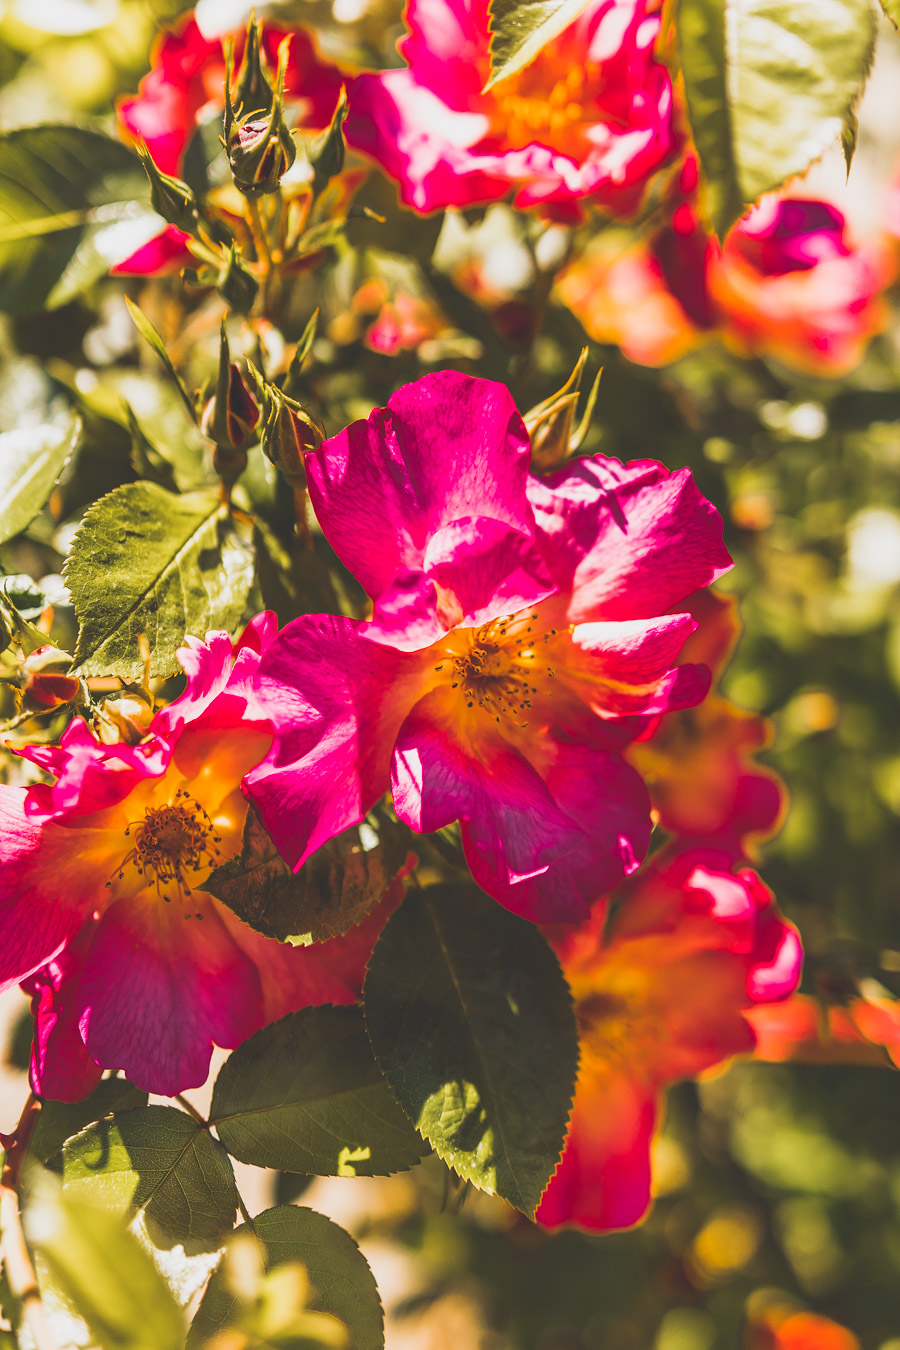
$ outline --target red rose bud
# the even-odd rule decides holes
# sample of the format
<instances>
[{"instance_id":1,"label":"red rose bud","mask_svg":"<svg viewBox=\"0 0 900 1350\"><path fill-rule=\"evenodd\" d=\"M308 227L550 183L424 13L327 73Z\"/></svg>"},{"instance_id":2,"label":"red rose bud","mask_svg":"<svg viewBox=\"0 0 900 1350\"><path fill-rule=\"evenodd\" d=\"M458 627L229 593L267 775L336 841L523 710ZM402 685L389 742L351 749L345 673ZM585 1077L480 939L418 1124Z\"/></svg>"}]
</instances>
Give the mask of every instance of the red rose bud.
<instances>
[{"instance_id":1,"label":"red rose bud","mask_svg":"<svg viewBox=\"0 0 900 1350\"><path fill-rule=\"evenodd\" d=\"M81 698L81 681L67 673L72 665L73 657L50 643L30 653L20 664L14 674L8 678L20 692L22 710L34 712L63 706Z\"/></svg>"},{"instance_id":2,"label":"red rose bud","mask_svg":"<svg viewBox=\"0 0 900 1350\"><path fill-rule=\"evenodd\" d=\"M207 403L201 418L201 431L215 443L214 464L217 473L228 488L233 484L246 467L247 459L246 450L255 440L254 432L260 417L260 410L245 382L237 365L231 361L224 321L221 330L219 367L215 394Z\"/></svg>"}]
</instances>

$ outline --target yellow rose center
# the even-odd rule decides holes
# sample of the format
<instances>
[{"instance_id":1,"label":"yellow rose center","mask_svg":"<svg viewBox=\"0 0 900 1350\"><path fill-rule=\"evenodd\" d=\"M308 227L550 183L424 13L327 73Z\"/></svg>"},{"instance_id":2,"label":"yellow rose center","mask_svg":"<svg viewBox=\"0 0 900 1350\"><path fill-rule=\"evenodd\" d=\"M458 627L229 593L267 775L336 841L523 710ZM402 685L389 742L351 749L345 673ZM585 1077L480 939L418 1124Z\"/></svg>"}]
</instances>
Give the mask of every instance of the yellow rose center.
<instances>
[{"instance_id":1,"label":"yellow rose center","mask_svg":"<svg viewBox=\"0 0 900 1350\"><path fill-rule=\"evenodd\" d=\"M124 835L134 842L114 875L122 881L128 868L134 867L138 875L153 883L158 894L168 903L175 895L184 900L191 892L191 880L198 871L207 872L216 865L221 853L218 845L221 841L205 809L185 789L178 789L172 804L146 807L143 820L129 824Z\"/></svg>"},{"instance_id":2,"label":"yellow rose center","mask_svg":"<svg viewBox=\"0 0 900 1350\"><path fill-rule=\"evenodd\" d=\"M572 65L562 78L555 81L548 92L538 86L544 81L538 76L546 74L529 69L503 82L493 91L497 113L497 126L503 128L506 141L512 146L522 147L536 140L547 143L551 148L565 149L567 136L571 128L585 120L583 101L585 77L584 67Z\"/></svg>"},{"instance_id":3,"label":"yellow rose center","mask_svg":"<svg viewBox=\"0 0 900 1350\"><path fill-rule=\"evenodd\" d=\"M546 681L555 678L555 670L547 661L547 646L557 634L557 629L540 629L539 614L531 611L495 620L465 634L465 646L435 668L439 671L449 670L452 689L457 690L467 709L480 709L498 723L510 718L520 726L528 725L522 719L531 708L533 695L537 694Z\"/></svg>"}]
</instances>

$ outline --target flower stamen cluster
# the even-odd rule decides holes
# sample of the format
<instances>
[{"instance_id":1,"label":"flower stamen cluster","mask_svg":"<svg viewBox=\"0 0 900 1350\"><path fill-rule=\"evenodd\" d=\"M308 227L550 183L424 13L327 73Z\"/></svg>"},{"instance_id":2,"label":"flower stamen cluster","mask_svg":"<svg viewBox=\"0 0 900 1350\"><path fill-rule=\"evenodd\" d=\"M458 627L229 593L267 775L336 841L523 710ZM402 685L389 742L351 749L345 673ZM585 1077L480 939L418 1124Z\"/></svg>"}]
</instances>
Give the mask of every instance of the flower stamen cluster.
<instances>
[{"instance_id":1,"label":"flower stamen cluster","mask_svg":"<svg viewBox=\"0 0 900 1350\"><path fill-rule=\"evenodd\" d=\"M466 652L452 656L451 669L455 676L450 689L461 689L467 709L482 708L499 724L505 718L516 719L532 707L531 697L541 692L549 696L550 691L541 688L545 679L554 679L556 673L552 665L541 666L545 648L558 632L555 628L534 636L534 627L541 621L538 612L528 611L524 614L514 614L485 624L473 631ZM442 662L434 669L441 673L446 666ZM519 727L526 727L528 722L518 722Z\"/></svg>"},{"instance_id":2,"label":"flower stamen cluster","mask_svg":"<svg viewBox=\"0 0 900 1350\"><path fill-rule=\"evenodd\" d=\"M162 888L173 883L182 901L191 894L190 875L201 870L207 871L216 865L221 855L221 835L213 833L213 824L204 808L185 789L177 789L175 803L146 809L143 821L130 823L125 831L125 837L133 837L134 845L126 855L115 875L116 879L123 880L127 868L133 864L139 876L153 878L157 892L166 903L171 903L172 896L164 893ZM198 911L195 917L202 919L202 914ZM111 886L112 879L105 884Z\"/></svg>"}]
</instances>

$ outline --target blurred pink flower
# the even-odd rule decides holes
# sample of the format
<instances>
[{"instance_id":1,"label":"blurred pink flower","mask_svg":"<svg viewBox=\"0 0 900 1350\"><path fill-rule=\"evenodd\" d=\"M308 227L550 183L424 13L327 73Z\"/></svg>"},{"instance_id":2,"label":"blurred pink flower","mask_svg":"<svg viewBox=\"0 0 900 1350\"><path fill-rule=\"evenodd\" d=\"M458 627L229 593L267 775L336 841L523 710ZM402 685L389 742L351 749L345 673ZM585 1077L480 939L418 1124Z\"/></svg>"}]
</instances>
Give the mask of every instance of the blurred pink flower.
<instances>
[{"instance_id":1,"label":"blurred pink flower","mask_svg":"<svg viewBox=\"0 0 900 1350\"><path fill-rule=\"evenodd\" d=\"M248 779L248 791L285 858L296 867L321 843L360 819L390 786L397 814L416 831L432 832L460 819L465 854L477 883L508 908L532 920L583 919L595 899L639 865L649 842L649 801L641 777L622 759L622 750L655 713L700 702L710 682L705 667L674 664L695 620L671 608L729 568L719 517L684 470L672 474L654 462L583 458L542 481L530 476L528 434L505 386L445 371L403 387L365 422L357 422L306 457L310 496L328 541L375 602L371 622L316 615L294 620L275 640L260 665L261 692L277 731L270 757Z\"/></svg>"},{"instance_id":2,"label":"blurred pink flower","mask_svg":"<svg viewBox=\"0 0 900 1350\"><path fill-rule=\"evenodd\" d=\"M661 853L623 892L608 934L603 935L601 910L577 928L551 934L571 988L580 1031L581 1059L569 1132L560 1164L544 1193L535 1218L547 1227L575 1225L593 1232L633 1226L645 1215L651 1201L651 1142L662 1118L667 1084L696 1075L754 1047L754 1037L746 1013L755 1006L787 998L798 984L803 956L798 932L779 915L769 891L750 868L732 872L733 858L711 849L673 846Z\"/></svg>"},{"instance_id":3,"label":"blurred pink flower","mask_svg":"<svg viewBox=\"0 0 900 1350\"><path fill-rule=\"evenodd\" d=\"M740 354L774 358L799 371L828 376L844 374L860 362L869 339L882 328L886 316L880 296L891 275L884 249L870 242L856 246L849 242L844 216L831 204L809 198L767 196L734 227L721 247L700 223L695 204L696 165L690 157L683 167L678 191L670 205L670 222L647 240L601 238L561 274L556 291L596 340L616 343L631 360L651 366L669 364L715 334Z\"/></svg>"},{"instance_id":4,"label":"blurred pink flower","mask_svg":"<svg viewBox=\"0 0 900 1350\"><path fill-rule=\"evenodd\" d=\"M204 38L192 14L186 15L173 30L164 32L153 46L150 72L141 80L138 93L118 100L119 121L129 139L144 141L158 169L177 177L183 174L185 154L195 134L204 122L220 115L224 105L225 59L221 38ZM278 48L286 36L291 40L285 78L286 103L297 125L314 130L328 127L335 109L343 78L337 68L319 59L309 35L301 29L289 31L267 23L261 31L261 47L272 71L276 70ZM170 225L162 233L113 269L116 274L154 275L190 265L193 259L186 246L187 235ZM245 33L235 34L235 69L239 69L245 42Z\"/></svg>"},{"instance_id":5,"label":"blurred pink flower","mask_svg":"<svg viewBox=\"0 0 900 1350\"><path fill-rule=\"evenodd\" d=\"M350 111L346 126L348 143L372 156L399 183L402 202L421 212L494 201L514 190L516 206L550 205L577 215L576 203L585 197L621 215L634 211L648 177L667 159L673 147L671 80L664 65L653 56L660 20L649 0L596 0L522 71L482 93L489 74L488 0L410 0L406 15L409 32L399 45L408 68L358 76L349 85Z\"/></svg>"},{"instance_id":6,"label":"blurred pink flower","mask_svg":"<svg viewBox=\"0 0 900 1350\"><path fill-rule=\"evenodd\" d=\"M253 692L260 653L274 633L274 616L260 615L234 649L226 633L211 633L205 644L191 637L179 654L188 678L182 697L159 710L138 745L100 743L80 718L69 724L58 746L32 746L20 751L56 780L24 789L0 785L0 820L5 846L0 869L0 983L24 982L36 1015L31 1079L39 1095L75 1100L91 1090L104 1068L121 1069L143 1090L170 1095L205 1081L213 1043L231 1049L272 1019L313 1003L355 1001L383 907L347 936L310 948L283 946L251 929L202 888L211 870L240 849L247 804L240 787L242 776L266 753L272 729Z\"/></svg>"}]
</instances>

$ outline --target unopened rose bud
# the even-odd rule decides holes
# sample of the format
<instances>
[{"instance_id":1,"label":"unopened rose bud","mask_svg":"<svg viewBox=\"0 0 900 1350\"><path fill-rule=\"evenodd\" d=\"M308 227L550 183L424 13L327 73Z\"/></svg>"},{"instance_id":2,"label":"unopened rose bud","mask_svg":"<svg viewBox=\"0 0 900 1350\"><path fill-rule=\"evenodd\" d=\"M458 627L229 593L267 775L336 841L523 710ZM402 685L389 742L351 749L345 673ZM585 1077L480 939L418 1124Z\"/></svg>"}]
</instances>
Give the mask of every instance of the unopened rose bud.
<instances>
[{"instance_id":1,"label":"unopened rose bud","mask_svg":"<svg viewBox=\"0 0 900 1350\"><path fill-rule=\"evenodd\" d=\"M268 114L273 104L273 90L264 68L261 45L261 26L252 15L248 24L247 35L235 96L235 104L242 114L257 113Z\"/></svg>"},{"instance_id":2,"label":"unopened rose bud","mask_svg":"<svg viewBox=\"0 0 900 1350\"><path fill-rule=\"evenodd\" d=\"M73 662L73 656L48 643L26 656L18 668L12 681L20 691L23 711L36 711L60 707L80 699L82 694L81 683L78 678L67 674Z\"/></svg>"},{"instance_id":3,"label":"unopened rose bud","mask_svg":"<svg viewBox=\"0 0 900 1350\"><path fill-rule=\"evenodd\" d=\"M217 473L228 488L233 484L246 467L247 459L246 449L255 441L254 431L260 418L260 411L241 374L239 367L231 361L224 321L221 328L219 367L215 393L206 404L201 419L201 431L215 443L214 464Z\"/></svg>"},{"instance_id":4,"label":"unopened rose bud","mask_svg":"<svg viewBox=\"0 0 900 1350\"><path fill-rule=\"evenodd\" d=\"M101 708L102 716L106 721L112 735L117 733L120 741L130 745L136 745L145 737L154 716L154 709L147 700L133 695L120 695L103 701ZM102 734L107 728L99 727L102 738L107 739Z\"/></svg>"},{"instance_id":5,"label":"unopened rose bud","mask_svg":"<svg viewBox=\"0 0 900 1350\"><path fill-rule=\"evenodd\" d=\"M220 273L216 285L217 290L228 303L231 309L239 313L249 313L258 294L259 284L256 278L243 261L236 246L232 244L229 253L227 263Z\"/></svg>"},{"instance_id":6,"label":"unopened rose bud","mask_svg":"<svg viewBox=\"0 0 900 1350\"><path fill-rule=\"evenodd\" d=\"M289 397L278 387L265 381L251 364L250 370L255 382L264 418L260 440L263 451L293 489L301 489L306 487L305 455L319 447L325 438L325 431L318 419L297 401Z\"/></svg>"},{"instance_id":7,"label":"unopened rose bud","mask_svg":"<svg viewBox=\"0 0 900 1350\"><path fill-rule=\"evenodd\" d=\"M283 43L279 52L278 80L271 107L268 111L256 109L237 116L226 84L225 139L226 151L235 183L248 197L276 191L282 178L296 158L296 147L283 115L283 88L288 44Z\"/></svg>"},{"instance_id":8,"label":"unopened rose bud","mask_svg":"<svg viewBox=\"0 0 900 1350\"><path fill-rule=\"evenodd\" d=\"M195 234L199 215L199 207L194 193L187 183L160 171L145 146L138 145L138 152L150 183L150 199L152 208L165 220L186 233Z\"/></svg>"},{"instance_id":9,"label":"unopened rose bud","mask_svg":"<svg viewBox=\"0 0 900 1350\"><path fill-rule=\"evenodd\" d=\"M332 178L337 176L344 168L346 145L343 133L343 126L348 113L346 91L342 86L338 103L330 127L308 146L308 157L313 170L313 191L316 198Z\"/></svg>"}]
</instances>

